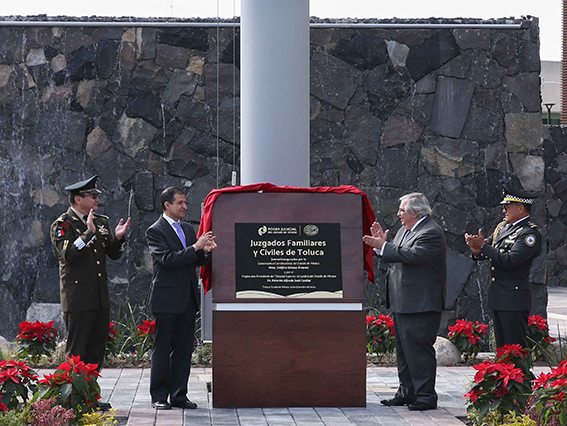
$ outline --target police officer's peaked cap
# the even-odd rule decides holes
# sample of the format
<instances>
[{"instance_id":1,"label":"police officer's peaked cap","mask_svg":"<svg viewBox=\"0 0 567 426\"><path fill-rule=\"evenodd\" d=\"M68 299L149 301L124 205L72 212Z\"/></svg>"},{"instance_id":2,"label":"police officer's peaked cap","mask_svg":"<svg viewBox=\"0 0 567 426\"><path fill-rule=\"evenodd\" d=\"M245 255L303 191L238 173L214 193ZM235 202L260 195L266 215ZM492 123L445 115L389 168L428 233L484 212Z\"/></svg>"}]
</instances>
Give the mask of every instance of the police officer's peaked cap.
<instances>
[{"instance_id":1,"label":"police officer's peaked cap","mask_svg":"<svg viewBox=\"0 0 567 426\"><path fill-rule=\"evenodd\" d=\"M534 200L538 197L538 193L527 192L504 185L503 192L503 200L499 203L502 204L518 203L525 204L533 204Z\"/></svg>"},{"instance_id":2,"label":"police officer's peaked cap","mask_svg":"<svg viewBox=\"0 0 567 426\"><path fill-rule=\"evenodd\" d=\"M101 192L97 187L97 181L99 178L97 174L95 176L68 186L64 188L67 191L77 194L85 194L89 193L94 194L100 194Z\"/></svg>"}]
</instances>

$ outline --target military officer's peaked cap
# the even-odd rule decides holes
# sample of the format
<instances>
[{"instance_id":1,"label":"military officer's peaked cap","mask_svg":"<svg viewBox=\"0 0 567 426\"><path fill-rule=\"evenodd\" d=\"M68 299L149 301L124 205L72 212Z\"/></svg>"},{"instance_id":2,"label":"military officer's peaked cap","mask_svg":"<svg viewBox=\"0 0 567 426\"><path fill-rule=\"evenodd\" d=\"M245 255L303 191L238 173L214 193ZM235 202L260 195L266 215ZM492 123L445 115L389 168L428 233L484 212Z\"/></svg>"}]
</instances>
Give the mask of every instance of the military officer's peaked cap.
<instances>
[{"instance_id":1,"label":"military officer's peaked cap","mask_svg":"<svg viewBox=\"0 0 567 426\"><path fill-rule=\"evenodd\" d=\"M96 174L95 176L68 186L64 188L67 191L77 194L84 194L88 193L95 194L100 194L101 192L97 187L97 181L99 178Z\"/></svg>"},{"instance_id":2,"label":"military officer's peaked cap","mask_svg":"<svg viewBox=\"0 0 567 426\"><path fill-rule=\"evenodd\" d=\"M525 204L533 204L534 200L538 197L538 193L527 192L520 190L504 185L503 192L503 200L499 203L502 204L518 203Z\"/></svg>"}]
</instances>

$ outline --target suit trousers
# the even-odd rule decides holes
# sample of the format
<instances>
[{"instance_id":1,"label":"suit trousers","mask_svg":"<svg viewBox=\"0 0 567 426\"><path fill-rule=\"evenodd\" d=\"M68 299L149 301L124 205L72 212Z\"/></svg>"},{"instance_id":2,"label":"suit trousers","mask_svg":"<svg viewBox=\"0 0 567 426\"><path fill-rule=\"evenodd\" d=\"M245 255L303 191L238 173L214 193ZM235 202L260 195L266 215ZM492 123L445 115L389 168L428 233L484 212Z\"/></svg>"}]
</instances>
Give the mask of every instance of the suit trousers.
<instances>
[{"instance_id":1,"label":"suit trousers","mask_svg":"<svg viewBox=\"0 0 567 426\"><path fill-rule=\"evenodd\" d=\"M108 339L110 316L110 310L107 308L74 312L64 312L63 315L68 334L66 346L66 355L80 356L81 360L87 363L98 364L98 369L100 372L104 358L105 349Z\"/></svg>"},{"instance_id":2,"label":"suit trousers","mask_svg":"<svg viewBox=\"0 0 567 426\"><path fill-rule=\"evenodd\" d=\"M410 400L414 400L432 405L437 403L438 398L435 390L436 372L436 360L434 346L441 320L441 312L422 312L408 314L394 313L397 366L400 385L396 396Z\"/></svg>"},{"instance_id":3,"label":"suit trousers","mask_svg":"<svg viewBox=\"0 0 567 426\"><path fill-rule=\"evenodd\" d=\"M500 347L506 344L520 344L523 348L527 347L527 331L529 312L527 311L493 311L493 323L497 347Z\"/></svg>"},{"instance_id":4,"label":"suit trousers","mask_svg":"<svg viewBox=\"0 0 567 426\"><path fill-rule=\"evenodd\" d=\"M194 295L191 295L189 304L186 310L180 314L162 313L153 313L156 321L155 330L155 339L152 352L150 386L150 391L152 402L167 400L169 395L170 402L183 402L187 396L188 382L191 366L191 358L193 350L196 313L198 308Z\"/></svg>"}]
</instances>

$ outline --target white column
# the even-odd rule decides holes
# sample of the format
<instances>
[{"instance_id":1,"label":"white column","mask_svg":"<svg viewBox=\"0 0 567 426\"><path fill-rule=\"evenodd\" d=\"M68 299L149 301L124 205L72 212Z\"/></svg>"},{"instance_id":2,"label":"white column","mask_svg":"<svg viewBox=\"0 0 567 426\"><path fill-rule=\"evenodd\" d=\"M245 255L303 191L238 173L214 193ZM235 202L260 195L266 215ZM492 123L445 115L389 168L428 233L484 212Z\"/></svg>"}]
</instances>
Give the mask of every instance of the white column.
<instances>
[{"instance_id":1,"label":"white column","mask_svg":"<svg viewBox=\"0 0 567 426\"><path fill-rule=\"evenodd\" d=\"M241 9L241 184L268 182L278 185L310 187L309 166L309 0L242 0Z\"/></svg>"}]
</instances>

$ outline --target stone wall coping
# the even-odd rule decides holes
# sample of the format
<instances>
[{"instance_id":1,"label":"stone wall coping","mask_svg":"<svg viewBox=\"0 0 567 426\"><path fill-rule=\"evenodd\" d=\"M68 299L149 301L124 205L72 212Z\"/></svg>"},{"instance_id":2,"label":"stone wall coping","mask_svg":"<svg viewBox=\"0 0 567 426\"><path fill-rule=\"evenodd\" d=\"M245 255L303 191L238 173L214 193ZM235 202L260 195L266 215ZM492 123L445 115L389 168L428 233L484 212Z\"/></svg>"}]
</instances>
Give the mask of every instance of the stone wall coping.
<instances>
[{"instance_id":1,"label":"stone wall coping","mask_svg":"<svg viewBox=\"0 0 567 426\"><path fill-rule=\"evenodd\" d=\"M155 27L182 26L213 27L220 26L225 27L240 26L240 16L233 19L201 18L191 18L187 19L171 18L106 17L93 16L83 17L34 15L36 16L0 16L0 26L126 26ZM405 19L345 18L338 19L311 17L310 24L311 28L342 27L387 28L492 28L526 28L531 27L532 21L538 18L524 17L519 19L513 17L484 20L471 18L445 18Z\"/></svg>"}]
</instances>

